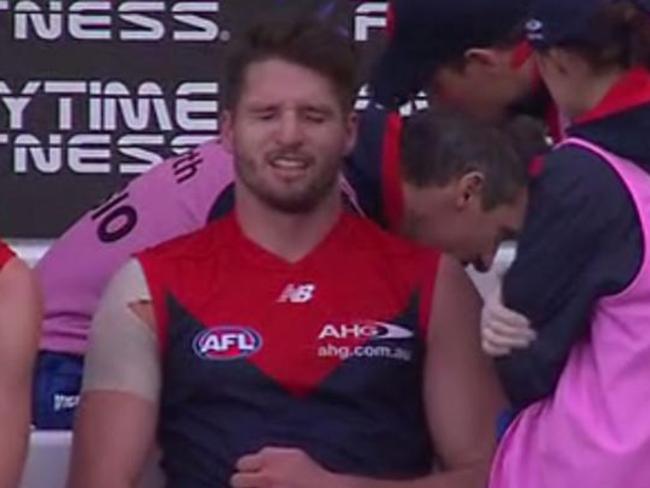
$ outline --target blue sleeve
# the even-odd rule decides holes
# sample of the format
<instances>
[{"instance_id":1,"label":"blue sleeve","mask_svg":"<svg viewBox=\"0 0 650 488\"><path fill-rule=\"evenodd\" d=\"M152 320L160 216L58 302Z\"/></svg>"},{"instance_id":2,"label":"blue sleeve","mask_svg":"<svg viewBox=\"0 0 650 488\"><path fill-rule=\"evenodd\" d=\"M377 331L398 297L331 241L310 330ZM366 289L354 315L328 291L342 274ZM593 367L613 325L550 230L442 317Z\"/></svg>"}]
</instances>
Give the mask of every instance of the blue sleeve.
<instances>
[{"instance_id":1,"label":"blue sleeve","mask_svg":"<svg viewBox=\"0 0 650 488\"><path fill-rule=\"evenodd\" d=\"M504 304L528 317L538 332L538 339L527 349L518 351L496 362L504 386L515 406L521 408L550 394L555 388L573 345L588 332L591 313L597 300L601 297L623 291L636 275L642 260L642 238L640 224L633 202L621 180L611 167L597 156L581 148L566 146L555 151L545 158L543 175L532 185L528 214L518 245L517 256L503 283Z\"/></svg>"},{"instance_id":2,"label":"blue sleeve","mask_svg":"<svg viewBox=\"0 0 650 488\"><path fill-rule=\"evenodd\" d=\"M346 178L355 191L358 201L366 216L385 228L396 228L401 214L402 199L399 175L399 160L398 149L400 141L401 121L398 113L388 111L371 103L361 116L357 143L353 152L347 159L344 171Z\"/></svg>"}]
</instances>

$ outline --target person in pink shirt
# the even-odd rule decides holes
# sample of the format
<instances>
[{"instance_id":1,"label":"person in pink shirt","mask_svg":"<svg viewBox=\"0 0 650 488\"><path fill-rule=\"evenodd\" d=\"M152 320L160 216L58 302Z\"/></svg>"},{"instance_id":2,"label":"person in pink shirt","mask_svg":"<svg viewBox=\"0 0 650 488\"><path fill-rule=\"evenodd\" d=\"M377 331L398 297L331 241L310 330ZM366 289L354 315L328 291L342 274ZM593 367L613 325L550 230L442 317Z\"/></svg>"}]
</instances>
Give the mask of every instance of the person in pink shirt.
<instances>
[{"instance_id":1,"label":"person in pink shirt","mask_svg":"<svg viewBox=\"0 0 650 488\"><path fill-rule=\"evenodd\" d=\"M527 29L541 73L557 105L572 119L567 138L545 158L542 173L530 203L539 213L525 223L516 260L504 280L502 289L486 307L482 329L484 350L499 358L497 362L506 391L519 412L505 434L493 462L490 488L541 488L608 487L647 488L650 478L650 328L650 144L650 0L535 0ZM558 266L572 270L570 277L550 273ZM555 198L535 201L535 195L549 195L553 184ZM545 213L547 225L541 225Z\"/></svg>"},{"instance_id":2,"label":"person in pink shirt","mask_svg":"<svg viewBox=\"0 0 650 488\"><path fill-rule=\"evenodd\" d=\"M44 291L45 309L39 366L35 380L34 422L39 427L57 429L70 427L78 396L89 324L103 290L111 275L136 251L200 228L219 212L220 206L230 198L233 171L230 159L216 141L201 146L185 155L161 164L110 197L103 203L87 213L69 229L36 266L36 272Z\"/></svg>"}]
</instances>

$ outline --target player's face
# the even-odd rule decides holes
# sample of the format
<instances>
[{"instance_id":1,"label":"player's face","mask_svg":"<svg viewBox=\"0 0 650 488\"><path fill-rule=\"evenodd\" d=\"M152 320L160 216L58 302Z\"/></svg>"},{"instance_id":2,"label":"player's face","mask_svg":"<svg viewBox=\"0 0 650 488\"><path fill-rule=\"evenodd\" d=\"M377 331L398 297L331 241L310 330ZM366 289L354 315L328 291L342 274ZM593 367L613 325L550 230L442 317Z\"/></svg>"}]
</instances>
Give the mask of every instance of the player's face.
<instances>
[{"instance_id":1,"label":"player's face","mask_svg":"<svg viewBox=\"0 0 650 488\"><path fill-rule=\"evenodd\" d=\"M356 135L356 114L343 111L332 82L313 70L279 59L273 58L251 64L246 71L240 99L233 112L225 115L222 127L224 140L234 153L238 180L249 193L274 209L289 213L302 213L311 211L332 192L338 191L338 177L343 158L353 147Z\"/></svg>"},{"instance_id":2,"label":"player's face","mask_svg":"<svg viewBox=\"0 0 650 488\"><path fill-rule=\"evenodd\" d=\"M499 246L504 241L514 239L523 223L527 202L527 191L523 189L513 203L499 205L489 210L484 209L480 192L462 191L456 182L443 187L432 186L425 188L415 188L410 185L404 185L406 210L402 232L407 236L425 245L436 247L458 259L466 265L471 264L479 271L488 271L492 265Z\"/></svg>"}]
</instances>

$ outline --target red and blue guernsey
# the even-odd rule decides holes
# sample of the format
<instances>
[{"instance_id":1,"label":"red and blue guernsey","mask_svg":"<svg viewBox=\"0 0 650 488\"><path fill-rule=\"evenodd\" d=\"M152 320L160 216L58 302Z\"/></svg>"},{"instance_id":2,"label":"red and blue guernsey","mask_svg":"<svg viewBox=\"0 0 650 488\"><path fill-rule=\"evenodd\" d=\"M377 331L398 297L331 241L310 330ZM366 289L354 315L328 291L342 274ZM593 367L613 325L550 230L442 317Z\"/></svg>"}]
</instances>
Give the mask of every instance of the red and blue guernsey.
<instances>
[{"instance_id":1,"label":"red and blue guernsey","mask_svg":"<svg viewBox=\"0 0 650 488\"><path fill-rule=\"evenodd\" d=\"M228 487L237 458L267 446L300 447L324 467L337 472L392 479L430 474L434 458L423 406L422 387L428 316L438 256L387 234L371 222L345 212L327 237L306 257L292 264L260 248L244 236L233 213L200 231L138 254L152 294L163 356L163 389L161 399L159 439L169 488Z\"/></svg>"},{"instance_id":2,"label":"red and blue guernsey","mask_svg":"<svg viewBox=\"0 0 650 488\"><path fill-rule=\"evenodd\" d=\"M14 257L15 257L15 255L8 246L7 246L2 242L0 240L0 271L8 261Z\"/></svg>"}]
</instances>

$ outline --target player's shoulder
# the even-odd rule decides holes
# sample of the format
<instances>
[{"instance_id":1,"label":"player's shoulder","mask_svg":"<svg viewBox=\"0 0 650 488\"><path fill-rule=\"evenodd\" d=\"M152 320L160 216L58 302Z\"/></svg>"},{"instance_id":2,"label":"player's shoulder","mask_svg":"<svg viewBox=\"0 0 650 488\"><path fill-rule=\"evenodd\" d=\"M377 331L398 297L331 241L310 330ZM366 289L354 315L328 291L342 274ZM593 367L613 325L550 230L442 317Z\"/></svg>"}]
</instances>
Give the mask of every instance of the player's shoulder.
<instances>
[{"instance_id":1,"label":"player's shoulder","mask_svg":"<svg viewBox=\"0 0 650 488\"><path fill-rule=\"evenodd\" d=\"M188 162L193 161L202 163L211 168L222 168L224 164L228 164L232 163L233 157L231 153L222 145L219 139L215 138L207 141L199 145L187 152L171 158L172 164L175 164L178 171L182 170L183 162Z\"/></svg>"},{"instance_id":2,"label":"player's shoulder","mask_svg":"<svg viewBox=\"0 0 650 488\"><path fill-rule=\"evenodd\" d=\"M172 239L139 252L136 256L140 262L149 263L153 262L162 263L181 262L190 260L195 262L214 258L217 254L228 246L229 238L232 234L232 215L227 215L221 219L217 220L198 230Z\"/></svg>"},{"instance_id":3,"label":"player's shoulder","mask_svg":"<svg viewBox=\"0 0 650 488\"><path fill-rule=\"evenodd\" d=\"M424 247L393 233L387 231L371 220L351 213L348 217L350 219L354 234L355 246L361 253L374 255L394 265L410 269L422 266L436 266L441 253L437 249Z\"/></svg>"},{"instance_id":4,"label":"player's shoulder","mask_svg":"<svg viewBox=\"0 0 650 488\"><path fill-rule=\"evenodd\" d=\"M22 260L7 247L7 253L4 261L0 266L0 297L6 300L9 296L9 304L16 296L28 296L37 297L39 294L39 285L37 284L32 270L27 263Z\"/></svg>"},{"instance_id":5,"label":"player's shoulder","mask_svg":"<svg viewBox=\"0 0 650 488\"><path fill-rule=\"evenodd\" d=\"M128 194L132 197L136 195L143 199L156 201L169 196L168 192L179 193L183 190L193 190L182 192L186 195L192 195L196 189L204 187L211 190L207 193L212 196L234 181L234 162L232 154L225 149L218 139L211 139L181 154L171 155L128 182L122 190L117 193L121 195Z\"/></svg>"},{"instance_id":6,"label":"player's shoulder","mask_svg":"<svg viewBox=\"0 0 650 488\"><path fill-rule=\"evenodd\" d=\"M134 179L131 184L137 184L141 181L149 182L157 179L172 181L177 184L186 184L196 180L200 173L232 174L232 156L221 144L215 137L181 154L171 155L139 177Z\"/></svg>"},{"instance_id":7,"label":"player's shoulder","mask_svg":"<svg viewBox=\"0 0 650 488\"><path fill-rule=\"evenodd\" d=\"M15 255L11 249L4 242L0 241L0 271L6 263L14 257L15 257Z\"/></svg>"},{"instance_id":8,"label":"player's shoulder","mask_svg":"<svg viewBox=\"0 0 650 488\"><path fill-rule=\"evenodd\" d=\"M225 159L231 159L231 155L223 146L218 138L212 138L196 146L185 152L171 156L165 160L176 164L176 166L182 166L179 162L200 159L208 163L219 163Z\"/></svg>"}]
</instances>

